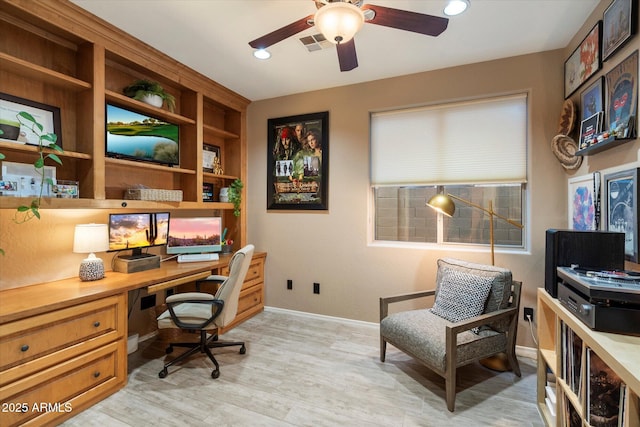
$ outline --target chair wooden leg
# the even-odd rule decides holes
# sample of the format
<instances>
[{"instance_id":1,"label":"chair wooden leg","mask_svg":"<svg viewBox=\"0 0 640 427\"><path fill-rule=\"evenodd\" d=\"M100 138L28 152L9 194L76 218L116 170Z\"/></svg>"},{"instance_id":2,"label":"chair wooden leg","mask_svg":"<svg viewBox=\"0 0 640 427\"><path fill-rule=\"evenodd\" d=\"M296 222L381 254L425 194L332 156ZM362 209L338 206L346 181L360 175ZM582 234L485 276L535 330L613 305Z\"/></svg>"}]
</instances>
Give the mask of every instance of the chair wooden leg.
<instances>
[{"instance_id":1,"label":"chair wooden leg","mask_svg":"<svg viewBox=\"0 0 640 427\"><path fill-rule=\"evenodd\" d=\"M386 356L386 342L382 336L380 336L380 360L381 362L385 362Z\"/></svg>"},{"instance_id":2,"label":"chair wooden leg","mask_svg":"<svg viewBox=\"0 0 640 427\"><path fill-rule=\"evenodd\" d=\"M445 385L446 399L447 407L450 412L454 412L456 392L456 370L454 366L447 373L445 379Z\"/></svg>"},{"instance_id":3,"label":"chair wooden leg","mask_svg":"<svg viewBox=\"0 0 640 427\"><path fill-rule=\"evenodd\" d=\"M519 365L519 363L513 350L509 350L508 352L507 350L507 358L510 366L514 373L519 377L521 377L521 371Z\"/></svg>"}]
</instances>

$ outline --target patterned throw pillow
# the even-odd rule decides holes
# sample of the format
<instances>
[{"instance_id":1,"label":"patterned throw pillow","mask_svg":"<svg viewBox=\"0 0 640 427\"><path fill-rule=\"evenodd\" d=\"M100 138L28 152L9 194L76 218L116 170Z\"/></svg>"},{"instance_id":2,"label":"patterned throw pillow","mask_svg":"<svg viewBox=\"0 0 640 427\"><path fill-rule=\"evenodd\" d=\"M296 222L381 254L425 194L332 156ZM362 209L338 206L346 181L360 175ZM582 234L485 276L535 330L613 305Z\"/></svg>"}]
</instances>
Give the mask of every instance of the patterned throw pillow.
<instances>
[{"instance_id":1,"label":"patterned throw pillow","mask_svg":"<svg viewBox=\"0 0 640 427\"><path fill-rule=\"evenodd\" d=\"M491 288L493 278L474 275L450 269L445 269L434 304L431 310L432 313L452 322L456 322L467 319L482 314L484 310L484 306ZM471 330L477 334L479 328L475 328Z\"/></svg>"}]
</instances>

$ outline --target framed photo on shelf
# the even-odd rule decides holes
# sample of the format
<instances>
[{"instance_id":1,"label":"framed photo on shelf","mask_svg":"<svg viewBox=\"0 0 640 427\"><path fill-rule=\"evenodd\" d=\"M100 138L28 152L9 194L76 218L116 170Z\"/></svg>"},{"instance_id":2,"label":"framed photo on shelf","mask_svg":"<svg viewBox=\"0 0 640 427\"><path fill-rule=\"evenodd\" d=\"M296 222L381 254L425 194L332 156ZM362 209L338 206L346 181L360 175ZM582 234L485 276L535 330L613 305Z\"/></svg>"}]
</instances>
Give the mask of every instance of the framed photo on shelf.
<instances>
[{"instance_id":1,"label":"framed photo on shelf","mask_svg":"<svg viewBox=\"0 0 640 427\"><path fill-rule=\"evenodd\" d=\"M595 172L583 176L573 177L568 180L568 193L569 197L568 204L568 219L569 229L581 231L593 231L599 229L600 185L600 172Z\"/></svg>"},{"instance_id":2,"label":"framed photo on shelf","mask_svg":"<svg viewBox=\"0 0 640 427\"><path fill-rule=\"evenodd\" d=\"M220 147L204 143L203 146L203 157L202 155L203 171L205 172L214 173L215 171L216 157L219 164L220 162Z\"/></svg>"},{"instance_id":3,"label":"framed photo on shelf","mask_svg":"<svg viewBox=\"0 0 640 427\"><path fill-rule=\"evenodd\" d=\"M329 135L328 112L318 112L309 114L279 118L269 119L267 129L268 134L267 175L267 210L287 209L292 210L328 210Z\"/></svg>"},{"instance_id":4,"label":"framed photo on shelf","mask_svg":"<svg viewBox=\"0 0 640 427\"><path fill-rule=\"evenodd\" d=\"M638 168L628 170L604 175L604 185L606 201L606 231L625 232L625 259L637 263L639 259L638 256L638 210L637 206L638 200Z\"/></svg>"},{"instance_id":5,"label":"framed photo on shelf","mask_svg":"<svg viewBox=\"0 0 640 427\"><path fill-rule=\"evenodd\" d=\"M604 105L603 101L604 97L604 77L601 76L593 83L581 92L581 103L580 107L581 115L581 120L584 120L600 112L604 112Z\"/></svg>"},{"instance_id":6,"label":"framed photo on shelf","mask_svg":"<svg viewBox=\"0 0 640 427\"><path fill-rule=\"evenodd\" d=\"M214 184L205 182L203 183L202 194L203 202L214 202Z\"/></svg>"},{"instance_id":7,"label":"framed photo on shelf","mask_svg":"<svg viewBox=\"0 0 640 427\"><path fill-rule=\"evenodd\" d=\"M32 115L43 127L43 133L55 133L57 136L56 146L62 147L61 123L60 108L48 105L0 92L0 129L4 133L0 134L0 139L8 140L20 144L39 145L39 137L28 127L20 124L17 118L17 114L23 111Z\"/></svg>"},{"instance_id":8,"label":"framed photo on shelf","mask_svg":"<svg viewBox=\"0 0 640 427\"><path fill-rule=\"evenodd\" d=\"M570 56L564 63L564 95L565 99L572 95L575 91L601 68L602 64L600 53L600 47L602 28L602 21L598 21L596 24Z\"/></svg>"},{"instance_id":9,"label":"framed photo on shelf","mask_svg":"<svg viewBox=\"0 0 640 427\"><path fill-rule=\"evenodd\" d=\"M586 119L581 122L579 148L583 149L597 142L596 136L600 132L602 125L602 112L597 112L597 113Z\"/></svg>"},{"instance_id":10,"label":"framed photo on shelf","mask_svg":"<svg viewBox=\"0 0 640 427\"><path fill-rule=\"evenodd\" d=\"M605 61L621 47L635 34L637 27L636 16L637 0L614 0L605 11L603 17L603 32L602 51L603 61Z\"/></svg>"},{"instance_id":11,"label":"framed photo on shelf","mask_svg":"<svg viewBox=\"0 0 640 427\"><path fill-rule=\"evenodd\" d=\"M638 88L638 49L619 64L609 71L605 76L607 89L606 108L606 112L607 130L613 131L617 132L616 138L630 138L634 136L634 132L636 128L637 118Z\"/></svg>"}]
</instances>

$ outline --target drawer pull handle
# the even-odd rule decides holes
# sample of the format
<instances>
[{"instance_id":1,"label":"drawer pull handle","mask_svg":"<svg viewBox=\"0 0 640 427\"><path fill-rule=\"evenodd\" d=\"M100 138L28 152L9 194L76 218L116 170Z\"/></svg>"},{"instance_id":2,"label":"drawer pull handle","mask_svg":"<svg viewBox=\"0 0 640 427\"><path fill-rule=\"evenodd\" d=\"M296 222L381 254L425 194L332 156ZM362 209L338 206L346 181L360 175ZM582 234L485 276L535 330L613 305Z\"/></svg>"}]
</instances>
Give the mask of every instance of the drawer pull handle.
<instances>
[{"instance_id":1,"label":"drawer pull handle","mask_svg":"<svg viewBox=\"0 0 640 427\"><path fill-rule=\"evenodd\" d=\"M95 321L93 325L94 327L98 327L100 326L100 322L99 321Z\"/></svg>"},{"instance_id":2,"label":"drawer pull handle","mask_svg":"<svg viewBox=\"0 0 640 427\"><path fill-rule=\"evenodd\" d=\"M24 352L28 351L29 349L29 345L25 344L21 346L21 351Z\"/></svg>"},{"instance_id":3,"label":"drawer pull handle","mask_svg":"<svg viewBox=\"0 0 640 427\"><path fill-rule=\"evenodd\" d=\"M98 378L100 376L100 372L99 371L95 371L97 372L94 372L94 378Z\"/></svg>"}]
</instances>

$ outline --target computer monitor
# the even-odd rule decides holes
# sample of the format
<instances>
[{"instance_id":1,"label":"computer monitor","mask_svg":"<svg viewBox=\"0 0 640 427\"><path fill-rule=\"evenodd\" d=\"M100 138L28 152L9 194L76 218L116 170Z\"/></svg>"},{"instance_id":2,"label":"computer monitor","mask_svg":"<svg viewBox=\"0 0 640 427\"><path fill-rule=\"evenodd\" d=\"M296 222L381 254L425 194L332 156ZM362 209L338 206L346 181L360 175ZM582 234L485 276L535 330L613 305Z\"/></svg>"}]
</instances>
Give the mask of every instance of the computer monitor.
<instances>
[{"instance_id":1,"label":"computer monitor","mask_svg":"<svg viewBox=\"0 0 640 427\"><path fill-rule=\"evenodd\" d=\"M148 256L142 250L150 247L166 245L169 232L169 219L170 215L167 211L162 213L121 213L109 215L109 251L116 251L133 250L131 255L120 256L121 258L132 259Z\"/></svg>"},{"instance_id":2,"label":"computer monitor","mask_svg":"<svg viewBox=\"0 0 640 427\"><path fill-rule=\"evenodd\" d=\"M172 217L169 222L169 234L167 244L167 254L189 254L202 253L221 252L221 247L222 219L219 217L192 217L184 218Z\"/></svg>"}]
</instances>

